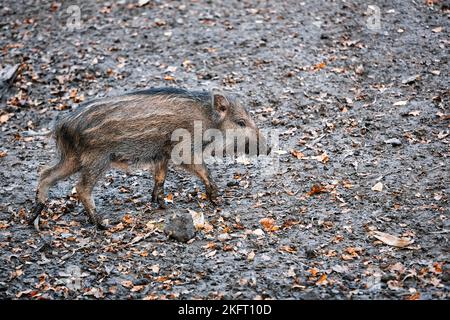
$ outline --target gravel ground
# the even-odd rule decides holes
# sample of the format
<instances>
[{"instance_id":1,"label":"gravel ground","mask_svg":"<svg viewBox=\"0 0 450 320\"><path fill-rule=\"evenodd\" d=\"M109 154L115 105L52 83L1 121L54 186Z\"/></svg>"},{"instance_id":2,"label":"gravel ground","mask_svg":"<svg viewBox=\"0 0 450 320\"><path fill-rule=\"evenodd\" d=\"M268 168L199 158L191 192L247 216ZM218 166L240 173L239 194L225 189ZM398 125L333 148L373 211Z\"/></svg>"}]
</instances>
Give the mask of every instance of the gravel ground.
<instances>
[{"instance_id":1,"label":"gravel ground","mask_svg":"<svg viewBox=\"0 0 450 320\"><path fill-rule=\"evenodd\" d=\"M0 11L0 66L20 64L19 73L0 106L0 297L4 299L98 299L411 299L449 299L449 140L449 90L448 37L450 8L448 1L373 1L371 9L365 1L126 1L81 1L77 3L15 0L5 2ZM89 224L72 191L76 177L61 182L53 190L38 233L23 221L33 203L39 171L56 157L54 143L48 135L33 135L50 130L56 118L84 100L156 86L174 86L192 89L208 89L216 87L235 92L255 117L260 128L279 133L279 150L273 153L273 173L252 163L236 162L211 166L212 173L221 190L223 202L217 209L204 200L202 183L184 172L171 169L165 191L174 198L169 210L156 210L150 203L151 174L143 170L130 173L110 170L95 190L96 203L102 216L117 224L111 231L98 231ZM164 235L164 220L171 210L182 212L189 210L204 214L207 224L189 243L178 243ZM394 236L396 247L384 233Z\"/></svg>"}]
</instances>

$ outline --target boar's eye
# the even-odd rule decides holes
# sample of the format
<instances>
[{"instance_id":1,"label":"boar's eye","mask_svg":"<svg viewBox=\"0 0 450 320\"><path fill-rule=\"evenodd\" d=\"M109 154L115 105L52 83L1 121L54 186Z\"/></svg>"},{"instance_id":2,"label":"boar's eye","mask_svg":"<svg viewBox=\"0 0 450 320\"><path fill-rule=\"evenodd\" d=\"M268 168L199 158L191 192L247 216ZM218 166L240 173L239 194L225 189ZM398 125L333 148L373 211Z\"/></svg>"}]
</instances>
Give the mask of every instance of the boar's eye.
<instances>
[{"instance_id":1,"label":"boar's eye","mask_svg":"<svg viewBox=\"0 0 450 320\"><path fill-rule=\"evenodd\" d=\"M246 126L246 122L244 120L240 119L241 120L237 120L236 122L239 126L244 127Z\"/></svg>"}]
</instances>

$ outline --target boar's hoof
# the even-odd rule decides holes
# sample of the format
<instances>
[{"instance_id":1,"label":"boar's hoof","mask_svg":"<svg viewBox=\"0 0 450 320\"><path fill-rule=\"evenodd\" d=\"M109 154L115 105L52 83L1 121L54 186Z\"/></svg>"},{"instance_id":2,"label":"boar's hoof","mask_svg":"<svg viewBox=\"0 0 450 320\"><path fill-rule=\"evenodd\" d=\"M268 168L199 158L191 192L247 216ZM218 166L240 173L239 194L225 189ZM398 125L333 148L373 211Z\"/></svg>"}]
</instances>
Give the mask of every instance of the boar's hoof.
<instances>
[{"instance_id":1,"label":"boar's hoof","mask_svg":"<svg viewBox=\"0 0 450 320\"><path fill-rule=\"evenodd\" d=\"M152 194L152 202L157 204L161 209L166 209L166 206L164 198L164 193L160 193L158 194Z\"/></svg>"},{"instance_id":2,"label":"boar's hoof","mask_svg":"<svg viewBox=\"0 0 450 320\"><path fill-rule=\"evenodd\" d=\"M96 227L100 230L108 230L109 228L109 226L105 224L104 223L99 221L99 222L96 223Z\"/></svg>"},{"instance_id":3,"label":"boar's hoof","mask_svg":"<svg viewBox=\"0 0 450 320\"><path fill-rule=\"evenodd\" d=\"M210 202L215 205L217 204L218 196L219 196L217 187L213 186L210 186L206 187L206 194Z\"/></svg>"},{"instance_id":4,"label":"boar's hoof","mask_svg":"<svg viewBox=\"0 0 450 320\"><path fill-rule=\"evenodd\" d=\"M31 216L27 218L27 220L28 224L33 225L33 224L35 220L40 214L45 207L45 204L41 202L39 202L32 208L31 212Z\"/></svg>"},{"instance_id":5,"label":"boar's hoof","mask_svg":"<svg viewBox=\"0 0 450 320\"><path fill-rule=\"evenodd\" d=\"M102 230L106 230L110 227L98 218L100 217L94 216L90 216L89 219L91 223L97 227L97 229Z\"/></svg>"}]
</instances>

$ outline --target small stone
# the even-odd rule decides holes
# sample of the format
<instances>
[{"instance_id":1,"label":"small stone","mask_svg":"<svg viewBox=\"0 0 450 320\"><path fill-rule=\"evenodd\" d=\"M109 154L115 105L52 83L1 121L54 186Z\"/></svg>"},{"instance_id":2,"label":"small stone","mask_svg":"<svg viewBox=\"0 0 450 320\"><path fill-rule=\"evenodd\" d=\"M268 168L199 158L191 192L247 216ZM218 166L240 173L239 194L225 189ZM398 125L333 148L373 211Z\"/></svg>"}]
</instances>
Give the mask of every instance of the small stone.
<instances>
[{"instance_id":1,"label":"small stone","mask_svg":"<svg viewBox=\"0 0 450 320\"><path fill-rule=\"evenodd\" d=\"M169 237L178 241L182 242L186 242L193 238L196 232L191 214L187 213L174 212L172 211L169 216L166 220L164 231Z\"/></svg>"},{"instance_id":2,"label":"small stone","mask_svg":"<svg viewBox=\"0 0 450 320\"><path fill-rule=\"evenodd\" d=\"M390 138L392 139L385 140L384 143L387 144L391 144L393 146L399 146L403 143L397 138Z\"/></svg>"}]
</instances>

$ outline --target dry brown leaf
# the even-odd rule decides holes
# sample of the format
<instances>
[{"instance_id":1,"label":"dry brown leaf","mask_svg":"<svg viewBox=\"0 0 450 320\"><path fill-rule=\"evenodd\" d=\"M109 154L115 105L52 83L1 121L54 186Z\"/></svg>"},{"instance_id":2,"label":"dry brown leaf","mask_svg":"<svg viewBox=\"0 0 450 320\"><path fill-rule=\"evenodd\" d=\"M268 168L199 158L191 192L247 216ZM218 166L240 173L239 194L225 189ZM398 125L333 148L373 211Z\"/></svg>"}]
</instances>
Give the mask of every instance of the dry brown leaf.
<instances>
[{"instance_id":1,"label":"dry brown leaf","mask_svg":"<svg viewBox=\"0 0 450 320\"><path fill-rule=\"evenodd\" d=\"M287 245L283 245L285 246L280 247L280 252L282 251L290 253L296 253L297 251L295 247Z\"/></svg>"},{"instance_id":2,"label":"dry brown leaf","mask_svg":"<svg viewBox=\"0 0 450 320\"><path fill-rule=\"evenodd\" d=\"M174 194L170 193L163 199L168 203L173 203L173 195Z\"/></svg>"},{"instance_id":3,"label":"dry brown leaf","mask_svg":"<svg viewBox=\"0 0 450 320\"><path fill-rule=\"evenodd\" d=\"M309 197L310 196L317 194L326 192L326 188L324 186L320 185L314 185L310 188L312 189L308 192Z\"/></svg>"},{"instance_id":4,"label":"dry brown leaf","mask_svg":"<svg viewBox=\"0 0 450 320\"><path fill-rule=\"evenodd\" d=\"M326 67L326 63L322 61L322 62L319 63L313 66L312 65L312 70L317 71L322 69Z\"/></svg>"},{"instance_id":5,"label":"dry brown leaf","mask_svg":"<svg viewBox=\"0 0 450 320\"><path fill-rule=\"evenodd\" d=\"M266 232L271 232L279 230L280 227L275 225L275 220L271 218L264 218L259 221L260 223L263 227Z\"/></svg>"},{"instance_id":6,"label":"dry brown leaf","mask_svg":"<svg viewBox=\"0 0 450 320\"><path fill-rule=\"evenodd\" d=\"M127 224L129 224L133 223L134 219L130 214L126 214L122 219L123 222Z\"/></svg>"},{"instance_id":7,"label":"dry brown leaf","mask_svg":"<svg viewBox=\"0 0 450 320\"><path fill-rule=\"evenodd\" d=\"M133 285L132 281L126 280L125 280L121 282L121 285L127 288L131 288Z\"/></svg>"},{"instance_id":8,"label":"dry brown leaf","mask_svg":"<svg viewBox=\"0 0 450 320\"><path fill-rule=\"evenodd\" d=\"M252 250L247 256L247 260L252 261L253 261L255 257L255 254Z\"/></svg>"},{"instance_id":9,"label":"dry brown leaf","mask_svg":"<svg viewBox=\"0 0 450 320\"><path fill-rule=\"evenodd\" d=\"M4 114L0 116L0 124L1 124L5 123L9 120L10 116L9 114Z\"/></svg>"},{"instance_id":10,"label":"dry brown leaf","mask_svg":"<svg viewBox=\"0 0 450 320\"><path fill-rule=\"evenodd\" d=\"M397 247L402 248L406 247L412 244L413 240L403 237L399 237L386 233L378 231L371 231L371 235L375 237L377 239L388 245Z\"/></svg>"},{"instance_id":11,"label":"dry brown leaf","mask_svg":"<svg viewBox=\"0 0 450 320\"><path fill-rule=\"evenodd\" d=\"M323 163L327 163L329 161L329 157L326 152L321 153L323 154L313 157L318 161L319 161Z\"/></svg>"},{"instance_id":12,"label":"dry brown leaf","mask_svg":"<svg viewBox=\"0 0 450 320\"><path fill-rule=\"evenodd\" d=\"M420 300L420 292L417 292L411 295L406 297L406 300Z\"/></svg>"},{"instance_id":13,"label":"dry brown leaf","mask_svg":"<svg viewBox=\"0 0 450 320\"><path fill-rule=\"evenodd\" d=\"M326 285L328 283L327 279L327 275L325 274L324 274L317 280L316 285Z\"/></svg>"},{"instance_id":14,"label":"dry brown leaf","mask_svg":"<svg viewBox=\"0 0 450 320\"><path fill-rule=\"evenodd\" d=\"M0 229L5 229L9 227L9 223L8 225L7 221L0 221Z\"/></svg>"},{"instance_id":15,"label":"dry brown leaf","mask_svg":"<svg viewBox=\"0 0 450 320\"><path fill-rule=\"evenodd\" d=\"M298 159L306 158L305 157L305 155L300 151L293 149L291 151L291 155L297 158Z\"/></svg>"},{"instance_id":16,"label":"dry brown leaf","mask_svg":"<svg viewBox=\"0 0 450 320\"><path fill-rule=\"evenodd\" d=\"M314 267L308 270L308 272L314 277L316 277L319 271L317 268Z\"/></svg>"}]
</instances>

